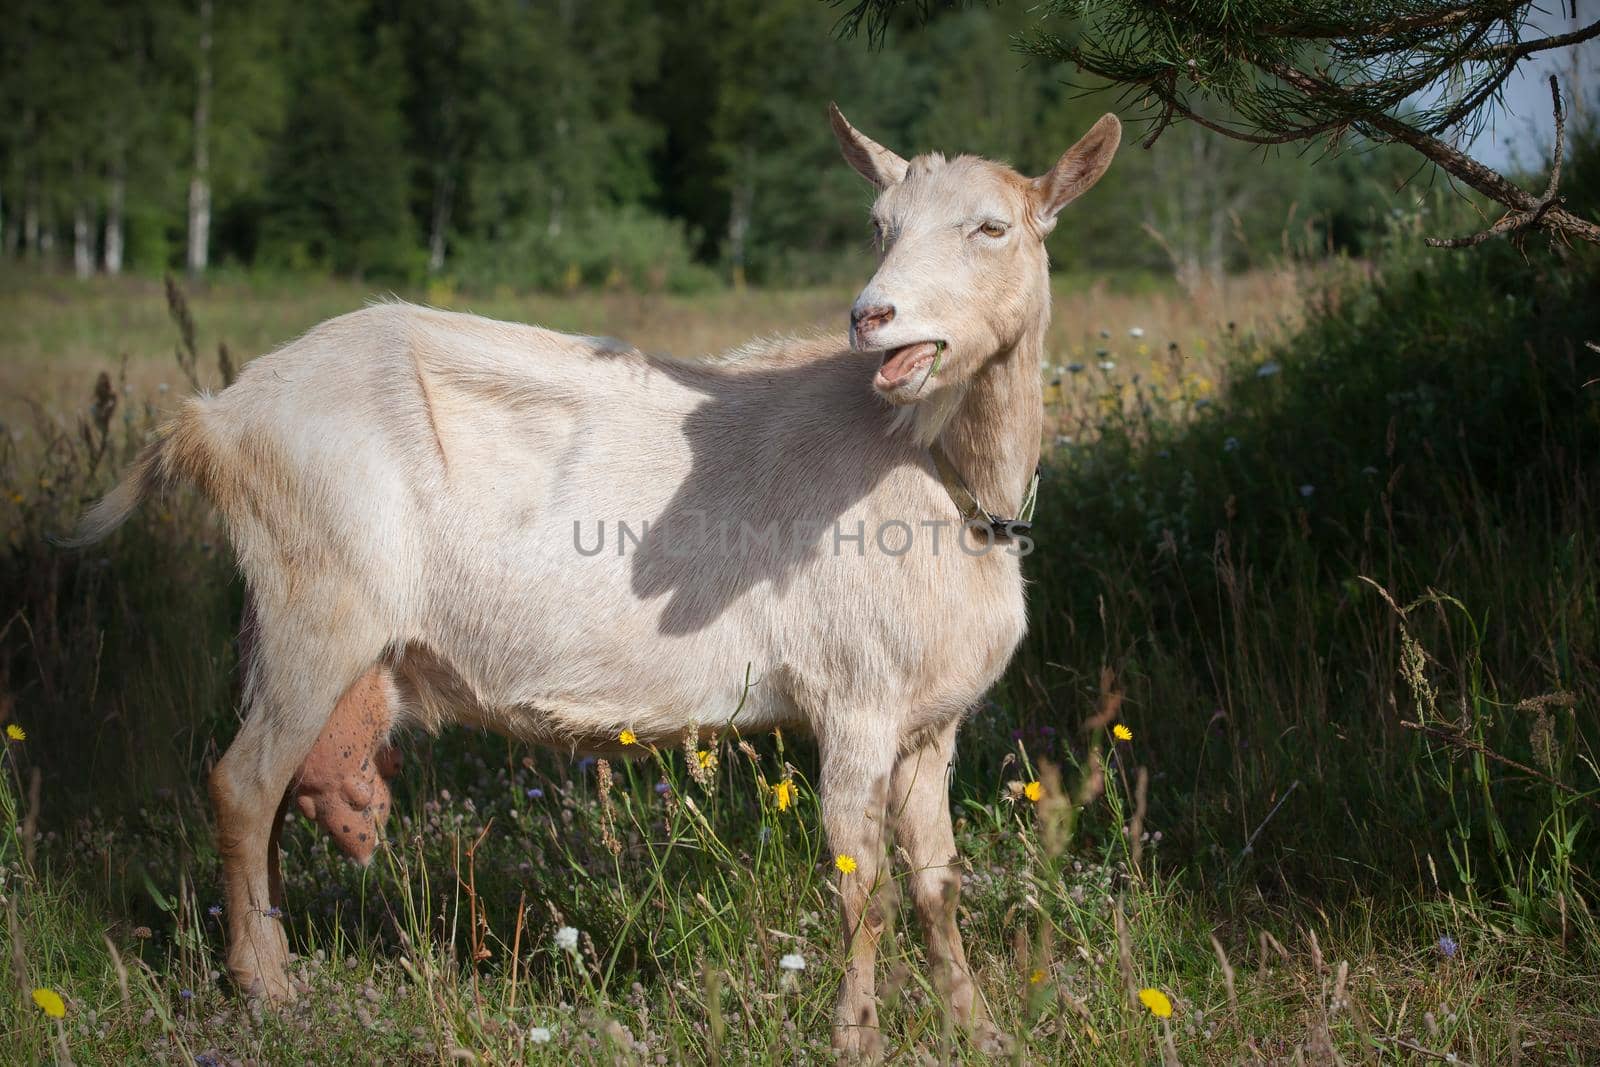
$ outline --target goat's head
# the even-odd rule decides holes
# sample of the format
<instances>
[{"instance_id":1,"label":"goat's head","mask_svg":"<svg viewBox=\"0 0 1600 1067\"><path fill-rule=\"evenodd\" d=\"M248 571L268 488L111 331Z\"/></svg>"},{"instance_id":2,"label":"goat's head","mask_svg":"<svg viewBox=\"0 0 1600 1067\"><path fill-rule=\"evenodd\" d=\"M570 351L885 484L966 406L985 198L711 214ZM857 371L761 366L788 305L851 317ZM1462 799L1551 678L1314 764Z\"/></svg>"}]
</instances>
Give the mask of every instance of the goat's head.
<instances>
[{"instance_id":1,"label":"goat's head","mask_svg":"<svg viewBox=\"0 0 1600 1067\"><path fill-rule=\"evenodd\" d=\"M934 153L906 160L858 132L834 106L829 116L846 160L879 190L871 215L882 260L851 310L851 347L884 353L873 386L892 403L918 403L968 380L992 355L1011 349L1030 325L1039 323L1049 308L1048 263L1043 241L1054 228L1059 212L1103 176L1120 142L1121 126L1115 115L1107 114L1044 175L1030 180L1007 166L971 156L950 159Z\"/></svg>"}]
</instances>

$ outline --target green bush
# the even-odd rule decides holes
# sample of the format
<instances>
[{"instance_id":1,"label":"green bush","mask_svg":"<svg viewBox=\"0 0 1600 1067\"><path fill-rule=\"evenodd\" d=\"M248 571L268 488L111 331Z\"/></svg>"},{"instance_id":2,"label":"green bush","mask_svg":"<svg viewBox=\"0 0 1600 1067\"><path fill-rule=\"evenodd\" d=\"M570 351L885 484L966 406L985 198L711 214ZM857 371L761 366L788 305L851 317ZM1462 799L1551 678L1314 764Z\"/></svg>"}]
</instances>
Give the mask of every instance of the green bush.
<instances>
[{"instance_id":1,"label":"green bush","mask_svg":"<svg viewBox=\"0 0 1600 1067\"><path fill-rule=\"evenodd\" d=\"M502 284L546 290L571 290L586 286L691 294L715 288L720 282L710 269L695 262L683 223L631 206L586 211L552 232L545 222L524 221L500 239L473 241L460 250L454 263L454 274L467 286L486 289Z\"/></svg>"},{"instance_id":2,"label":"green bush","mask_svg":"<svg viewBox=\"0 0 1600 1067\"><path fill-rule=\"evenodd\" d=\"M1150 794L1157 820L1174 828L1186 855L1219 858L1212 872L1311 886L1365 868L1396 884L1436 878L1510 902L1529 920L1572 891L1571 854L1594 869L1595 838L1571 828L1600 787L1595 771L1600 536L1591 495L1600 477L1600 388L1600 361L1583 341L1600 337L1600 258L1591 251L1519 250L1503 242L1462 253L1426 249L1414 222L1398 235L1371 282L1350 276L1321 284L1303 329L1280 345L1233 340L1229 383L1213 403L1134 377L1130 396L1051 459L1040 506L1041 552L1033 558L1035 629L1016 675L1049 698L1017 700L1036 729L1062 700L1081 706L1102 661L1122 677L1144 760L1165 770ZM1559 884L1537 904L1530 884L1555 872Z\"/></svg>"}]
</instances>

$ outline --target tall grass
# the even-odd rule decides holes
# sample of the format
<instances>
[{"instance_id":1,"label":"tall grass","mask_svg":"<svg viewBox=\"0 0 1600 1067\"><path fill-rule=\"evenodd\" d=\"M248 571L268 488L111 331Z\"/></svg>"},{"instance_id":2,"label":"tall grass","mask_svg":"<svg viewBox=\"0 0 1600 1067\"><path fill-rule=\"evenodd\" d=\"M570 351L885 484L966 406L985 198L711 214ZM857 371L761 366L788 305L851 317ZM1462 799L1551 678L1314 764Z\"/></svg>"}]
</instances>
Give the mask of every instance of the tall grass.
<instances>
[{"instance_id":1,"label":"tall grass","mask_svg":"<svg viewBox=\"0 0 1600 1067\"><path fill-rule=\"evenodd\" d=\"M1225 884L1268 877L1282 885L1414 887L1438 883L1508 891L1523 921L1535 918L1525 864L1594 807L1596 719L1596 477L1600 472L1600 390L1585 386L1600 364L1582 341L1600 335L1594 256L1521 256L1506 246L1473 257L1430 258L1409 239L1388 258L1379 284L1326 289L1294 342L1277 347L1237 341L1223 401L1202 407L1191 391L1135 379L1094 429L1092 446L1062 447L1048 502L1053 539L1036 567L1044 610L1017 677L1042 680L1046 693L1082 694L1095 660L1072 667L1074 645L1117 667L1151 752L1159 752L1177 779L1153 794L1153 810L1191 854L1218 856L1213 875ZM1053 703L1020 699L1040 717ZM1580 889L1564 874L1555 895Z\"/></svg>"},{"instance_id":2,"label":"tall grass","mask_svg":"<svg viewBox=\"0 0 1600 1067\"><path fill-rule=\"evenodd\" d=\"M1335 274L1315 279L1304 323L1292 337L1223 329L1206 350L1148 320L1142 337L1085 330L1082 371L1048 369L1058 441L1050 456L1031 572L1032 633L1008 678L965 729L953 790L968 873L959 921L1003 1043L976 1044L953 1028L928 984L916 936L888 939L881 974L889 1049L896 1058L1012 1062L1271 1062L1445 1058L1584 1062L1594 1056L1595 885L1597 544L1591 487L1600 457L1600 372L1580 342L1600 335L1595 258L1490 248L1452 257L1403 250L1386 257L1374 281ZM28 732L5 746L0 871L11 987L0 1001L0 1044L22 1059L304 1062L822 1062L840 951L831 868L811 791L816 756L804 738L724 736L706 769L697 753L656 751L625 765L571 760L476 734L411 739L387 842L371 869L356 870L298 818L284 835L297 1006L265 1013L235 1000L222 980L217 861L198 784L236 725L233 637L240 591L216 522L188 496L150 506L106 547L70 556L46 544L137 446L155 411L109 376L72 425L41 418L26 449L0 443L7 553L0 569L0 718ZM37 986L64 993L69 1010L58 1026L26 997ZM1158 1019L1138 997L1160 989L1176 1008ZM793 782L796 802L779 808L778 783Z\"/></svg>"}]
</instances>

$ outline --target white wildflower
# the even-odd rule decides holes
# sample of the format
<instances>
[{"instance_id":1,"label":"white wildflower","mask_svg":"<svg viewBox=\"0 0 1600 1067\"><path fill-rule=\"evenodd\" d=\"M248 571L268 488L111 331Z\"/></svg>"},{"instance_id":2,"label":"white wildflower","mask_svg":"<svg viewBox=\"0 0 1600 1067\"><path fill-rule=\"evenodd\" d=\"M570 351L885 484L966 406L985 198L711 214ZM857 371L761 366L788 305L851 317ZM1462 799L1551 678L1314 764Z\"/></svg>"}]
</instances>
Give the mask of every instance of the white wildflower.
<instances>
[{"instance_id":1,"label":"white wildflower","mask_svg":"<svg viewBox=\"0 0 1600 1067\"><path fill-rule=\"evenodd\" d=\"M779 962L780 968L786 971L795 972L802 971L806 968L806 963L804 957L797 953L791 953L783 955Z\"/></svg>"},{"instance_id":2,"label":"white wildflower","mask_svg":"<svg viewBox=\"0 0 1600 1067\"><path fill-rule=\"evenodd\" d=\"M1102 360L1099 364L1099 369L1106 372L1113 371L1116 367L1116 362L1109 360Z\"/></svg>"},{"instance_id":3,"label":"white wildflower","mask_svg":"<svg viewBox=\"0 0 1600 1067\"><path fill-rule=\"evenodd\" d=\"M1268 378L1277 375L1281 370L1280 364L1274 361L1269 361L1262 364L1257 368L1256 377L1261 378Z\"/></svg>"},{"instance_id":4,"label":"white wildflower","mask_svg":"<svg viewBox=\"0 0 1600 1067\"><path fill-rule=\"evenodd\" d=\"M558 949L574 954L578 952L579 932L576 928L569 926L561 926L554 935L554 942Z\"/></svg>"},{"instance_id":5,"label":"white wildflower","mask_svg":"<svg viewBox=\"0 0 1600 1067\"><path fill-rule=\"evenodd\" d=\"M1129 336L1136 339L1141 338L1145 335L1145 331L1142 327L1134 326L1129 329Z\"/></svg>"},{"instance_id":6,"label":"white wildflower","mask_svg":"<svg viewBox=\"0 0 1600 1067\"><path fill-rule=\"evenodd\" d=\"M528 1032L528 1042L535 1044L542 1044L549 1043L552 1039L552 1031L548 1027L538 1026L531 1026Z\"/></svg>"}]
</instances>

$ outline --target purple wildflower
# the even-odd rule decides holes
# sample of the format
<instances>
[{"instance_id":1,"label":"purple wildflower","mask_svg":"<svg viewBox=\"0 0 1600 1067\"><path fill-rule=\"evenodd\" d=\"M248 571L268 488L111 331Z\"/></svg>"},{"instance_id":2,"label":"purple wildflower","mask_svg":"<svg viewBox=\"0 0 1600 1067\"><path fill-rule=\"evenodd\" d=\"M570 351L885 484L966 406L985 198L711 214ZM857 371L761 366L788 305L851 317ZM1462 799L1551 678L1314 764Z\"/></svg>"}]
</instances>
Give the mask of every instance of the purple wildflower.
<instances>
[{"instance_id":1,"label":"purple wildflower","mask_svg":"<svg viewBox=\"0 0 1600 1067\"><path fill-rule=\"evenodd\" d=\"M266 917L273 919L280 919L284 916L282 909L276 906L271 906L264 913Z\"/></svg>"},{"instance_id":2,"label":"purple wildflower","mask_svg":"<svg viewBox=\"0 0 1600 1067\"><path fill-rule=\"evenodd\" d=\"M668 782L664 780L657 782L654 788L656 793L661 795L665 795L670 792L670 786Z\"/></svg>"},{"instance_id":3,"label":"purple wildflower","mask_svg":"<svg viewBox=\"0 0 1600 1067\"><path fill-rule=\"evenodd\" d=\"M223 912L223 907L219 904L212 904L207 910L209 915L214 918L221 916Z\"/></svg>"},{"instance_id":4,"label":"purple wildflower","mask_svg":"<svg viewBox=\"0 0 1600 1067\"><path fill-rule=\"evenodd\" d=\"M180 990L179 995L182 1000L187 1001L192 1000L194 995L192 990L185 988Z\"/></svg>"},{"instance_id":5,"label":"purple wildflower","mask_svg":"<svg viewBox=\"0 0 1600 1067\"><path fill-rule=\"evenodd\" d=\"M531 787L526 790L526 796L530 799L537 800L543 798L545 794L541 787Z\"/></svg>"},{"instance_id":6,"label":"purple wildflower","mask_svg":"<svg viewBox=\"0 0 1600 1067\"><path fill-rule=\"evenodd\" d=\"M1448 935L1442 935L1437 942L1437 947L1440 953L1447 958L1454 958L1457 954L1459 950L1459 945L1457 941Z\"/></svg>"}]
</instances>

